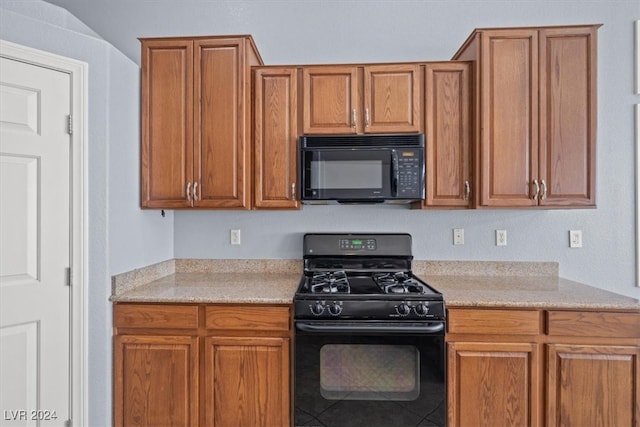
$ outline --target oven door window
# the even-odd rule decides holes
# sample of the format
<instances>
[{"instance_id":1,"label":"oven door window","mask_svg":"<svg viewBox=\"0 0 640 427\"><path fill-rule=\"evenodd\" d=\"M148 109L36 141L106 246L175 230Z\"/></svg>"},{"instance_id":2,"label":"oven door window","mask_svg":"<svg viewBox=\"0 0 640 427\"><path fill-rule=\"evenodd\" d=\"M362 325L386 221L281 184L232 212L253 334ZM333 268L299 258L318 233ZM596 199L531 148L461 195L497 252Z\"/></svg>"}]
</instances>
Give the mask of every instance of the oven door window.
<instances>
[{"instance_id":1,"label":"oven door window","mask_svg":"<svg viewBox=\"0 0 640 427\"><path fill-rule=\"evenodd\" d=\"M322 397L328 400L382 400L409 401L414 400L420 395L420 356L419 351L415 346L407 345L374 345L352 344L327 344L320 349L320 390Z\"/></svg>"}]
</instances>

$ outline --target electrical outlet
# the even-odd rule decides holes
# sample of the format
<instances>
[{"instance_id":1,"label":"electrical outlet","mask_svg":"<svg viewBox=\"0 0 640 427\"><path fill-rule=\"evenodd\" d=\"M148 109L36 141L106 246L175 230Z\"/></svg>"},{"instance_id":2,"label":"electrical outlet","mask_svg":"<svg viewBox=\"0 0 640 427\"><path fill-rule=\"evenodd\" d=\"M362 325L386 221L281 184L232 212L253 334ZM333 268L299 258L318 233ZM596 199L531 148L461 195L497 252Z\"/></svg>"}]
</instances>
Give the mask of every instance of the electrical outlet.
<instances>
[{"instance_id":1,"label":"electrical outlet","mask_svg":"<svg viewBox=\"0 0 640 427\"><path fill-rule=\"evenodd\" d=\"M570 248L581 248L582 246L582 231L580 230L570 230L569 233L569 244Z\"/></svg>"},{"instance_id":2,"label":"electrical outlet","mask_svg":"<svg viewBox=\"0 0 640 427\"><path fill-rule=\"evenodd\" d=\"M241 243L241 230L239 229L231 229L230 232L230 244L233 245L240 245Z\"/></svg>"},{"instance_id":3,"label":"electrical outlet","mask_svg":"<svg viewBox=\"0 0 640 427\"><path fill-rule=\"evenodd\" d=\"M453 244L456 245L464 245L464 229L454 229L453 232Z\"/></svg>"},{"instance_id":4,"label":"electrical outlet","mask_svg":"<svg viewBox=\"0 0 640 427\"><path fill-rule=\"evenodd\" d=\"M507 230L496 230L496 246L507 246Z\"/></svg>"}]
</instances>

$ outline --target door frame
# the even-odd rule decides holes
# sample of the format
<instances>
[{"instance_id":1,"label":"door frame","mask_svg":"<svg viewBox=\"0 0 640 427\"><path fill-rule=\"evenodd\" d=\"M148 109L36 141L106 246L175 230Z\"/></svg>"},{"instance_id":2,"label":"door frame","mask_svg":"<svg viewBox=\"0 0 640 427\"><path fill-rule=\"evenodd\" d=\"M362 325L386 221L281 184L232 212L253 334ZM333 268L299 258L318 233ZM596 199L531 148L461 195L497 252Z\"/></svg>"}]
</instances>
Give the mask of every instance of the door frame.
<instances>
[{"instance_id":1,"label":"door frame","mask_svg":"<svg viewBox=\"0 0 640 427\"><path fill-rule=\"evenodd\" d=\"M87 293L88 261L87 251L88 245L87 217L88 207L87 167L88 79L88 64L84 62L6 41L0 39L0 56L11 59L63 72L70 75L72 121L71 126L71 157L70 161L71 185L70 191L71 201L71 218L70 237L71 257L70 336L70 384L71 390L70 415L74 425L87 425L88 421L88 309Z\"/></svg>"}]
</instances>

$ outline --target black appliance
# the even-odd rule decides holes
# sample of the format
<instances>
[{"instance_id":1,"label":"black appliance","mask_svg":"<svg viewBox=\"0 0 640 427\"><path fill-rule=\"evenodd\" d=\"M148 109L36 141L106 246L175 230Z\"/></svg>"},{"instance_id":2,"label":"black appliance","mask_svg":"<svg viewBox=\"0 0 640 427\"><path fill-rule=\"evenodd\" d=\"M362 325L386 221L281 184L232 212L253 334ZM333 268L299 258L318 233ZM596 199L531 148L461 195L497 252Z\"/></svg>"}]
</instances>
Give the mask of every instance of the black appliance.
<instances>
[{"instance_id":1,"label":"black appliance","mask_svg":"<svg viewBox=\"0 0 640 427\"><path fill-rule=\"evenodd\" d=\"M300 198L303 203L405 203L425 199L425 143L424 134L378 134L374 135L304 135L300 137Z\"/></svg>"},{"instance_id":2,"label":"black appliance","mask_svg":"<svg viewBox=\"0 0 640 427\"><path fill-rule=\"evenodd\" d=\"M304 239L304 273L294 298L295 359L294 370L294 427L371 427L444 426L446 422L445 309L442 295L412 273L412 240L409 234L305 234Z\"/></svg>"}]
</instances>

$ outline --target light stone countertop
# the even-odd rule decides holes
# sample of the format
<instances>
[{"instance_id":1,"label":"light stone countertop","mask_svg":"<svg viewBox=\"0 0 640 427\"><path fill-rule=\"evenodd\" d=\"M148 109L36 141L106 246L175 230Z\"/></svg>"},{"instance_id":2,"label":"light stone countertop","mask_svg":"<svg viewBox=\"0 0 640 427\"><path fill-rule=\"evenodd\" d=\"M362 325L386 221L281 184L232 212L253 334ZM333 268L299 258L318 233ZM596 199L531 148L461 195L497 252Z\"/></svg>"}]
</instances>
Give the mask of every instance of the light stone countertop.
<instances>
[{"instance_id":1,"label":"light stone countertop","mask_svg":"<svg viewBox=\"0 0 640 427\"><path fill-rule=\"evenodd\" d=\"M558 277L558 263L525 262L417 261L412 264L414 273L443 294L446 306L451 307L469 306L503 308L515 307L524 308L592 309L640 311L640 300ZM185 260L178 259L167 261L118 275L113 277L112 302L208 303L291 304L302 275L303 265L301 260Z\"/></svg>"}]
</instances>

